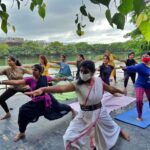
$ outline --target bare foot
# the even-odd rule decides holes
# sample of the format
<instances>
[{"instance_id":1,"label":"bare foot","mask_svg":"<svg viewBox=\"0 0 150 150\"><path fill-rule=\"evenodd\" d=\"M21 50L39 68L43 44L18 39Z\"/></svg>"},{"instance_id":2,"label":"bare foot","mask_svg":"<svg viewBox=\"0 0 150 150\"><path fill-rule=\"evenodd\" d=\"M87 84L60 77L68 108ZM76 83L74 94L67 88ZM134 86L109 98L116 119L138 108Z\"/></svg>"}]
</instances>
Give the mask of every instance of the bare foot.
<instances>
[{"instance_id":1,"label":"bare foot","mask_svg":"<svg viewBox=\"0 0 150 150\"><path fill-rule=\"evenodd\" d=\"M143 119L139 117L137 117L136 120L139 121L143 121Z\"/></svg>"},{"instance_id":2,"label":"bare foot","mask_svg":"<svg viewBox=\"0 0 150 150\"><path fill-rule=\"evenodd\" d=\"M130 137L128 133L122 130L121 129L120 134L125 140L130 141Z\"/></svg>"},{"instance_id":3,"label":"bare foot","mask_svg":"<svg viewBox=\"0 0 150 150\"><path fill-rule=\"evenodd\" d=\"M21 139L25 138L25 133L18 133L14 138L14 142L16 142L20 140Z\"/></svg>"},{"instance_id":4,"label":"bare foot","mask_svg":"<svg viewBox=\"0 0 150 150\"><path fill-rule=\"evenodd\" d=\"M0 120L2 120L7 119L11 117L11 114L8 112L4 117L0 118Z\"/></svg>"}]
</instances>

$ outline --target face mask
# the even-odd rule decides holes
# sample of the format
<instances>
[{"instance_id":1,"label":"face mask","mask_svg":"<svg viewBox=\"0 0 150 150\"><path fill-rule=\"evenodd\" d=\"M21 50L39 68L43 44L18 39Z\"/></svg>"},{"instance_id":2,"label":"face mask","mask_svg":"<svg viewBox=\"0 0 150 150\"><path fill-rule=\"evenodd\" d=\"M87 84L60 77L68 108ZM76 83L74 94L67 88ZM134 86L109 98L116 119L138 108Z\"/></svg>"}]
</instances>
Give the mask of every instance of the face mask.
<instances>
[{"instance_id":1,"label":"face mask","mask_svg":"<svg viewBox=\"0 0 150 150\"><path fill-rule=\"evenodd\" d=\"M148 57L144 57L143 59L142 57L142 62L145 63L149 63L150 62L150 58Z\"/></svg>"},{"instance_id":2,"label":"face mask","mask_svg":"<svg viewBox=\"0 0 150 150\"><path fill-rule=\"evenodd\" d=\"M84 74L80 72L80 76L81 80L85 81L89 81L88 80L92 78L90 77L92 77L90 73L86 74Z\"/></svg>"}]
</instances>

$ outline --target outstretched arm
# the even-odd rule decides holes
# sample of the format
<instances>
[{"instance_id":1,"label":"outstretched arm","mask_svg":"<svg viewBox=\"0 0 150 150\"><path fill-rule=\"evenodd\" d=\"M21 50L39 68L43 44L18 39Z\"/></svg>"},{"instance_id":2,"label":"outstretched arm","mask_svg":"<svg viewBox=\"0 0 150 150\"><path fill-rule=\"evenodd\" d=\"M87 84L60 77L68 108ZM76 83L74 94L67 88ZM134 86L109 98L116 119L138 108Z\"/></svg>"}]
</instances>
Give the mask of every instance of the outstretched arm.
<instances>
[{"instance_id":1,"label":"outstretched arm","mask_svg":"<svg viewBox=\"0 0 150 150\"><path fill-rule=\"evenodd\" d=\"M73 61L75 62L72 61L70 61L65 63L72 65L77 65L77 62Z\"/></svg>"},{"instance_id":2,"label":"outstretched arm","mask_svg":"<svg viewBox=\"0 0 150 150\"><path fill-rule=\"evenodd\" d=\"M27 74L32 74L33 71L31 70L24 69L24 73Z\"/></svg>"},{"instance_id":3,"label":"outstretched arm","mask_svg":"<svg viewBox=\"0 0 150 150\"><path fill-rule=\"evenodd\" d=\"M23 65L24 68L32 68L32 65Z\"/></svg>"},{"instance_id":4,"label":"outstretched arm","mask_svg":"<svg viewBox=\"0 0 150 150\"><path fill-rule=\"evenodd\" d=\"M49 62L49 67L52 68L60 68L60 67L57 63L56 65L54 64L50 64Z\"/></svg>"},{"instance_id":5,"label":"outstretched arm","mask_svg":"<svg viewBox=\"0 0 150 150\"><path fill-rule=\"evenodd\" d=\"M123 70L127 70L127 72L138 72L139 66L140 65L134 65L126 67L120 66Z\"/></svg>"},{"instance_id":6,"label":"outstretched arm","mask_svg":"<svg viewBox=\"0 0 150 150\"><path fill-rule=\"evenodd\" d=\"M57 93L68 92L75 91L75 88L73 84L71 83L68 84L59 86L58 85L56 86L44 87L34 91L30 92L29 92L24 93L30 96L37 96L42 94L43 93Z\"/></svg>"},{"instance_id":7,"label":"outstretched arm","mask_svg":"<svg viewBox=\"0 0 150 150\"><path fill-rule=\"evenodd\" d=\"M49 61L50 63L54 63L59 64L61 62L59 61Z\"/></svg>"},{"instance_id":8,"label":"outstretched arm","mask_svg":"<svg viewBox=\"0 0 150 150\"><path fill-rule=\"evenodd\" d=\"M127 94L125 92L112 86L106 85L108 84L103 83L103 86L104 90L112 94L118 93L123 94Z\"/></svg>"},{"instance_id":9,"label":"outstretched arm","mask_svg":"<svg viewBox=\"0 0 150 150\"><path fill-rule=\"evenodd\" d=\"M64 81L68 79L65 77L61 77L59 78L52 78L51 82L52 81Z\"/></svg>"},{"instance_id":10,"label":"outstretched arm","mask_svg":"<svg viewBox=\"0 0 150 150\"><path fill-rule=\"evenodd\" d=\"M24 85L26 84L25 80L21 79L23 80L4 80L0 81L0 84L9 85L21 85L19 84Z\"/></svg>"}]
</instances>

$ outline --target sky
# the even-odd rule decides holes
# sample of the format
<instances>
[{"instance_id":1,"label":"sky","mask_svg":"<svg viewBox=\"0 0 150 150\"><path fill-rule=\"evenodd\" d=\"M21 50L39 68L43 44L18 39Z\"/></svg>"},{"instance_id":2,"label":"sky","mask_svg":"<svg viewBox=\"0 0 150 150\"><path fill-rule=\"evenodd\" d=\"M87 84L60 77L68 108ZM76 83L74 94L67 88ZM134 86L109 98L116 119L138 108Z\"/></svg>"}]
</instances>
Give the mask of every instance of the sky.
<instances>
[{"instance_id":1,"label":"sky","mask_svg":"<svg viewBox=\"0 0 150 150\"><path fill-rule=\"evenodd\" d=\"M15 2L12 7L13 0L1 0L7 4L7 10L9 13L9 23L13 24L16 28L16 32L13 32L11 27L6 35L0 29L0 37L20 37L26 40L44 40L48 42L59 41L64 43L87 42L91 44L96 43L103 43L122 42L128 40L128 38L124 38L123 36L134 29L134 27L129 21L130 17L127 17L126 25L124 30L119 30L110 26L105 17L105 12L106 8L102 6L100 8L96 5L89 2L89 0L84 0L88 10L96 19L94 23L90 23L87 18L83 18L83 24L86 24L85 32L85 36L79 37L76 33L76 26L74 21L81 5L81 0L43 0L46 4L46 16L44 20L38 15L38 10L36 9L32 12L29 8L30 0L25 0L25 2L21 4L21 8L19 11ZM114 12L114 3L110 4L112 12ZM29 2L26 6L27 1Z\"/></svg>"}]
</instances>

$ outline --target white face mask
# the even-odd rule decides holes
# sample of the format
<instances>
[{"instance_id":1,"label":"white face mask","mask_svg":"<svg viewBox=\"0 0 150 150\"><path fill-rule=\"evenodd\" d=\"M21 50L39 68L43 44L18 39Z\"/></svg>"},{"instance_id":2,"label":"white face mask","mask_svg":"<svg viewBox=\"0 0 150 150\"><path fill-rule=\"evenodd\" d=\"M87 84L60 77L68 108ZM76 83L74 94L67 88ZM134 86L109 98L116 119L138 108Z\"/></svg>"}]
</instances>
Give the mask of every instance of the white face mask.
<instances>
[{"instance_id":1,"label":"white face mask","mask_svg":"<svg viewBox=\"0 0 150 150\"><path fill-rule=\"evenodd\" d=\"M80 76L81 80L85 81L89 81L87 80L91 79L92 75L90 74L92 73L84 74L80 72Z\"/></svg>"}]
</instances>

